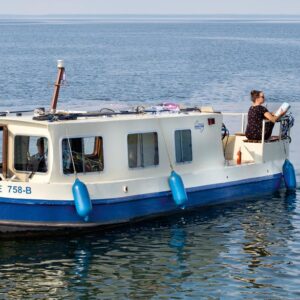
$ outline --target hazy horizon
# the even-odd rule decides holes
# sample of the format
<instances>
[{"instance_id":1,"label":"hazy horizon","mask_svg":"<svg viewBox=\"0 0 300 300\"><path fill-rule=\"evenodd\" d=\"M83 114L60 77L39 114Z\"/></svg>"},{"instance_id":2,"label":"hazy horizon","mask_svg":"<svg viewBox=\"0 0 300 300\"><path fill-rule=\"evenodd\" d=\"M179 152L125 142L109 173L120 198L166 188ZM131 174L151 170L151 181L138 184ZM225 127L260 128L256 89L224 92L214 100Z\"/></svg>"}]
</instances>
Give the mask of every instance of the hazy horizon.
<instances>
[{"instance_id":1,"label":"hazy horizon","mask_svg":"<svg viewBox=\"0 0 300 300\"><path fill-rule=\"evenodd\" d=\"M202 0L188 0L184 1L176 0L154 0L150 1L140 0L112 0L108 1L100 0L73 0L70 4L70 0L42 0L44 1L28 0L24 1L20 0L12 0L8 1L1 1L0 6L1 15L41 15L72 14L92 15L96 14L113 15L125 14L144 15L162 14L179 15L199 14L203 15L212 14L218 14L249 15L257 14L262 15L296 15L300 14L300 5L299 0L286 0L284 3L280 0L250 0L239 1L235 0L229 0L222 2L215 0L206 1Z\"/></svg>"},{"instance_id":2,"label":"hazy horizon","mask_svg":"<svg viewBox=\"0 0 300 300\"><path fill-rule=\"evenodd\" d=\"M139 16L146 17L213 17L217 16L226 17L233 17L237 16L242 17L276 17L280 18L291 17L300 17L300 12L296 14L292 14L286 13L287 14L269 13L211 13L204 13L198 14L192 13L188 14L184 13L180 14L181 13L83 13L32 13L28 14L24 13L0 13L0 16L26 16L24 17L31 16L69 16L100 17L108 17L112 16L133 17Z\"/></svg>"}]
</instances>

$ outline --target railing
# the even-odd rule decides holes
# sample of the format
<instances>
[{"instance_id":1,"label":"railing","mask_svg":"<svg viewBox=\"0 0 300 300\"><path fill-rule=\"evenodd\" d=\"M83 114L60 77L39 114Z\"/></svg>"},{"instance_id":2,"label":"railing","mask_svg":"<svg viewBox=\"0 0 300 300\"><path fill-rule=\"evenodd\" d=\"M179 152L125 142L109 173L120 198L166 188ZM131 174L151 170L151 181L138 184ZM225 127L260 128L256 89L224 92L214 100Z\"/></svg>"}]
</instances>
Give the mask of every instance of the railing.
<instances>
[{"instance_id":1,"label":"railing","mask_svg":"<svg viewBox=\"0 0 300 300\"><path fill-rule=\"evenodd\" d=\"M245 133L245 124L246 116L248 116L248 113L229 113L225 112L225 114L223 111L222 115L227 116L238 116L236 117L240 116L241 118L241 132L244 133Z\"/></svg>"},{"instance_id":2,"label":"railing","mask_svg":"<svg viewBox=\"0 0 300 300\"><path fill-rule=\"evenodd\" d=\"M226 113L222 113L222 115L227 116L232 116L241 117L241 132L244 133L245 133L246 128L246 124L248 113L230 113L224 112ZM265 141L265 124L272 121L268 120L263 120L262 129L262 138L261 140L263 144ZM281 126L279 126L279 131L278 135L280 140L282 139L282 133ZM283 116L276 122L280 122L280 123L286 119L288 117Z\"/></svg>"}]
</instances>

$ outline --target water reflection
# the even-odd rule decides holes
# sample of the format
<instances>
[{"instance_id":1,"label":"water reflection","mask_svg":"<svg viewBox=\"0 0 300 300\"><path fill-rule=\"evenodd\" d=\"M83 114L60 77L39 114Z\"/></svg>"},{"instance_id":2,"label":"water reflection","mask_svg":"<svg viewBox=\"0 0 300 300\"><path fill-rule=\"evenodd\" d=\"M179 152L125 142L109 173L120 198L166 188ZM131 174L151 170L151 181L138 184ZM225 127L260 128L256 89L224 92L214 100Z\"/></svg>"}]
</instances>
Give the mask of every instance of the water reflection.
<instances>
[{"instance_id":1,"label":"water reflection","mask_svg":"<svg viewBox=\"0 0 300 300\"><path fill-rule=\"evenodd\" d=\"M290 212L292 215L295 210L297 197L296 193L288 193L281 195L277 192L273 197L264 199L259 205L254 204L247 206L247 214L243 214L243 219L241 223L243 230L243 238L241 242L242 249L244 253L239 253L240 259L238 260L242 267L240 270L232 272L234 279L243 283L245 288L256 290L257 295L265 294L271 297L282 294L282 296L286 293L285 284L287 279L285 271L289 268L290 262L287 258L286 254L290 252L288 242L294 235ZM290 287L296 285L296 278L289 278L289 283ZM241 291L241 295L248 295L248 291ZM263 290L257 293L257 289ZM246 265L248 269L243 269Z\"/></svg>"},{"instance_id":2,"label":"water reflection","mask_svg":"<svg viewBox=\"0 0 300 300\"><path fill-rule=\"evenodd\" d=\"M2 241L0 248L0 295L5 295L10 298L54 297L75 298L105 298L109 299L124 298L136 299L147 298L197 298L202 297L219 298L225 295L229 297L246 297L252 293L259 295L258 289L268 298L284 295L288 298L296 295L299 260L294 258L299 241L299 213L297 205L297 194L277 194L272 196L242 203L219 206L182 215L129 226L111 231L76 237Z\"/></svg>"}]
</instances>

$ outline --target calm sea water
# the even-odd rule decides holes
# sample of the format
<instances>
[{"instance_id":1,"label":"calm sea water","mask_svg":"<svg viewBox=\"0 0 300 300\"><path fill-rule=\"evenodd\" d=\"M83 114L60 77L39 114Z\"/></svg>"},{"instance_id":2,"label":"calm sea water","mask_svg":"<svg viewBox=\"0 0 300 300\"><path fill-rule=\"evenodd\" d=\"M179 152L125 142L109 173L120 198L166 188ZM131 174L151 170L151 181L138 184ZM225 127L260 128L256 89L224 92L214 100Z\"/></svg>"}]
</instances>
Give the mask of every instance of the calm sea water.
<instances>
[{"instance_id":1,"label":"calm sea water","mask_svg":"<svg viewBox=\"0 0 300 300\"><path fill-rule=\"evenodd\" d=\"M298 180L300 168L299 142L300 92L300 17L287 18L271 17L171 17L88 17L76 18L67 17L51 18L0 17L0 90L1 110L25 109L50 105L56 71L56 59L65 59L67 82L61 93L59 108L82 108L97 109L101 107L119 108L153 104L168 101L189 105L213 105L218 111L247 111L249 104L249 92L253 89L264 89L270 111L277 108L283 100L290 102L296 121L292 136L291 159L295 166ZM82 236L28 240L20 239L0 241L0 298L7 299L189 299L254 299L296 299L300 297L299 277L300 273L300 196L299 189L294 193L280 193L189 213Z\"/></svg>"}]
</instances>

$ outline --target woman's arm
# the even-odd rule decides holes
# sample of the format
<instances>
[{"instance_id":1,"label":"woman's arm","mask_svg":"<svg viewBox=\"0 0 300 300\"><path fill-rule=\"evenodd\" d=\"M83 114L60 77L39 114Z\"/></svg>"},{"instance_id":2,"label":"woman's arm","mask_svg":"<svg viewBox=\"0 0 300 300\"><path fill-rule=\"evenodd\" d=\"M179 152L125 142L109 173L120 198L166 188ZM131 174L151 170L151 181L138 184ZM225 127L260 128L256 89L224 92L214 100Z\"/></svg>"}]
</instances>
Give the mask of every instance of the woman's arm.
<instances>
[{"instance_id":1,"label":"woman's arm","mask_svg":"<svg viewBox=\"0 0 300 300\"><path fill-rule=\"evenodd\" d=\"M286 112L287 111L283 111L280 115L276 116L270 113L271 112L266 112L264 113L264 117L274 123L283 116Z\"/></svg>"}]
</instances>

